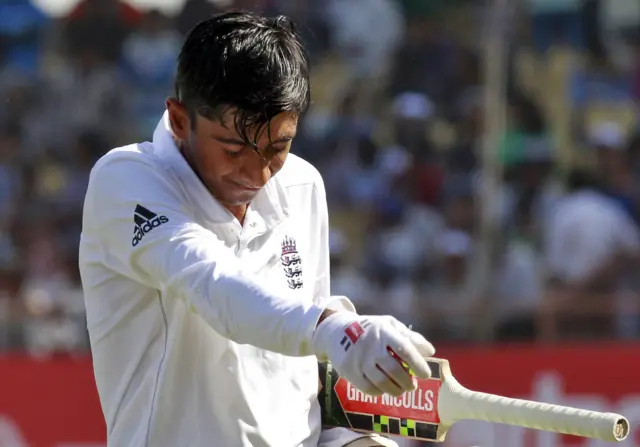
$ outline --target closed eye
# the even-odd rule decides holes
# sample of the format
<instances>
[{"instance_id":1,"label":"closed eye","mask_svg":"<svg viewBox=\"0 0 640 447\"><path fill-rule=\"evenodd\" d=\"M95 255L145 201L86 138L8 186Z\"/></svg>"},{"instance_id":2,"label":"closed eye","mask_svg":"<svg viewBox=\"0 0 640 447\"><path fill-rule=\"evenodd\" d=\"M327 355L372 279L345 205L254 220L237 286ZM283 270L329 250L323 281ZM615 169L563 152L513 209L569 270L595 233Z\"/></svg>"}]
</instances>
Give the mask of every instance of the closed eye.
<instances>
[{"instance_id":1,"label":"closed eye","mask_svg":"<svg viewBox=\"0 0 640 447\"><path fill-rule=\"evenodd\" d=\"M270 145L267 147L265 152L274 154L278 154L284 152L288 149L289 145L285 144L286 145L280 145L276 146L274 145Z\"/></svg>"},{"instance_id":2,"label":"closed eye","mask_svg":"<svg viewBox=\"0 0 640 447\"><path fill-rule=\"evenodd\" d=\"M241 150L237 151L233 151L225 150L225 153L231 158L238 158L243 152L242 148Z\"/></svg>"}]
</instances>

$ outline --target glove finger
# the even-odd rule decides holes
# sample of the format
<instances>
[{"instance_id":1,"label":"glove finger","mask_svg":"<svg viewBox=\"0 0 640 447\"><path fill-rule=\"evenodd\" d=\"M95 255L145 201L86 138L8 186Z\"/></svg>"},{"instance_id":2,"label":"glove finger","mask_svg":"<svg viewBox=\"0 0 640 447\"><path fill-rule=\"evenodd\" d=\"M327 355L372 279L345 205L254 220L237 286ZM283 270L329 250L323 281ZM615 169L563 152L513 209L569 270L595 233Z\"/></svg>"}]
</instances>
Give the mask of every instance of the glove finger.
<instances>
[{"instance_id":1,"label":"glove finger","mask_svg":"<svg viewBox=\"0 0 640 447\"><path fill-rule=\"evenodd\" d=\"M432 357L435 353L435 347L429 342L420 334L410 329L404 324L392 317L391 317L389 321L401 334L409 338L416 348L421 355L425 358Z\"/></svg>"},{"instance_id":2,"label":"glove finger","mask_svg":"<svg viewBox=\"0 0 640 447\"><path fill-rule=\"evenodd\" d=\"M373 396L377 396L385 393L373 383L367 376L363 374L359 374L352 378L347 378L350 384L357 389L367 395Z\"/></svg>"},{"instance_id":3,"label":"glove finger","mask_svg":"<svg viewBox=\"0 0 640 447\"><path fill-rule=\"evenodd\" d=\"M420 352L409 337L398 334L397 337L390 337L388 347L397 358L397 360L405 363L405 367L410 369L417 377L426 379L431 377L431 370L425 358ZM428 347L424 345L421 349L425 352L427 352Z\"/></svg>"},{"instance_id":4,"label":"glove finger","mask_svg":"<svg viewBox=\"0 0 640 447\"><path fill-rule=\"evenodd\" d=\"M421 335L421 334L411 330L409 330L407 336L422 357L425 358L433 357L435 353L435 347Z\"/></svg>"},{"instance_id":5,"label":"glove finger","mask_svg":"<svg viewBox=\"0 0 640 447\"><path fill-rule=\"evenodd\" d=\"M375 385L375 387L383 392L393 396L399 396L403 394L405 390L400 386L382 370L380 366L374 362L366 366L364 373L367 379Z\"/></svg>"},{"instance_id":6,"label":"glove finger","mask_svg":"<svg viewBox=\"0 0 640 447\"><path fill-rule=\"evenodd\" d=\"M398 359L394 357L390 354L379 360L377 360L377 366L391 379L404 391L414 390L416 387L415 379L406 368L402 365Z\"/></svg>"}]
</instances>

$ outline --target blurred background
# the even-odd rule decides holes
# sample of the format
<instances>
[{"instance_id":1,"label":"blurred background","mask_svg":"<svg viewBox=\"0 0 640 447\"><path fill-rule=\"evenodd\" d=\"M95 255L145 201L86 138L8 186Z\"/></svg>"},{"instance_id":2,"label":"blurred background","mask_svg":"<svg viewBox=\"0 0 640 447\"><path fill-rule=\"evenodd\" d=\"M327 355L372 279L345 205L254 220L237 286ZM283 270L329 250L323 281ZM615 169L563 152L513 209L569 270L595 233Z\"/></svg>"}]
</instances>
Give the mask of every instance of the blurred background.
<instances>
[{"instance_id":1,"label":"blurred background","mask_svg":"<svg viewBox=\"0 0 640 447\"><path fill-rule=\"evenodd\" d=\"M294 144L294 152L315 164L325 177L331 218L332 293L351 296L361 312L390 313L422 332L439 347L438 356L450 359L455 376L467 386L492 392L624 413L634 425L640 421L640 201L640 4L636 0L169 0L0 0L0 353L0 447L103 447L104 429L92 375L77 262L82 205L89 172L96 159L115 146L150 139L171 92L176 59L185 33L203 17L231 7L291 16L297 21L313 60L313 105ZM600 446L593 442L489 424L461 423L452 430L446 446L518 447ZM638 434L623 445L640 446Z\"/></svg>"}]
</instances>

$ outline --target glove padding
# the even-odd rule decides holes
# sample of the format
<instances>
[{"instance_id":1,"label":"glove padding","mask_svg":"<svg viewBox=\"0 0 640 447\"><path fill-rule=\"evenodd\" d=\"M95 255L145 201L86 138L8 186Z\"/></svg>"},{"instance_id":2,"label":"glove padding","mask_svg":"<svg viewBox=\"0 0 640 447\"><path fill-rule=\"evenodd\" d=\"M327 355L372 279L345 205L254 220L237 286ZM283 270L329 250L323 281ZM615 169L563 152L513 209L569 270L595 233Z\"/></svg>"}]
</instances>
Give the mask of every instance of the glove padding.
<instances>
[{"instance_id":1,"label":"glove padding","mask_svg":"<svg viewBox=\"0 0 640 447\"><path fill-rule=\"evenodd\" d=\"M353 312L335 312L321 322L315 330L313 337L313 346L314 352L319 361L330 361L338 373L363 393L374 396L386 393L397 397L408 391L415 390L417 385L409 370L418 378L428 378L432 376L426 358L434 356L435 349L423 336L413 331L391 316L359 316Z\"/></svg>"}]
</instances>

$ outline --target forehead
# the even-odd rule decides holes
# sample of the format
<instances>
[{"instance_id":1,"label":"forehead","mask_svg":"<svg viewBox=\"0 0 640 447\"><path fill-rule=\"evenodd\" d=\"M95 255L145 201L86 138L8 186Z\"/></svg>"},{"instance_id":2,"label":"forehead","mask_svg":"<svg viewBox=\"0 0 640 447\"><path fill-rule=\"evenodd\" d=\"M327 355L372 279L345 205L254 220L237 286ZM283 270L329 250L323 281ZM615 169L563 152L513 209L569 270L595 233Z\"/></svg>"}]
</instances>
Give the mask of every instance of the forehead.
<instances>
[{"instance_id":1,"label":"forehead","mask_svg":"<svg viewBox=\"0 0 640 447\"><path fill-rule=\"evenodd\" d=\"M290 139L294 137L297 131L298 115L292 112L284 112L273 117L269 123L261 123L247 128L247 135L253 138L257 135L257 140L268 139L274 141ZM202 128L215 135L231 138L242 138L238 133L236 124L239 114L236 109L228 109L217 119L212 120L198 115L197 120L198 127Z\"/></svg>"}]
</instances>

